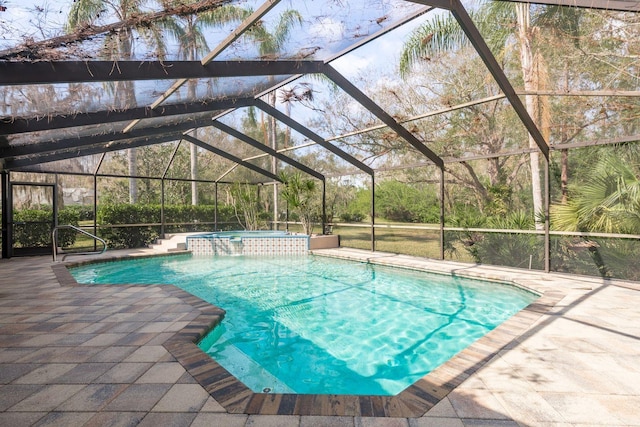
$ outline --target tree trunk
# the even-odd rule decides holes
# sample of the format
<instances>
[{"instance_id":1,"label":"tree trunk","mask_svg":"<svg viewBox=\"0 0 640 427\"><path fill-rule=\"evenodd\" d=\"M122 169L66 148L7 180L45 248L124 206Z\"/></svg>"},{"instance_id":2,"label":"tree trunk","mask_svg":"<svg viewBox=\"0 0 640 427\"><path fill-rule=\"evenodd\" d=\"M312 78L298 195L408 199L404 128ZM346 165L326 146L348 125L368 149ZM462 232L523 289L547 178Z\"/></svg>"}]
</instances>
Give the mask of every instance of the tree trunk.
<instances>
[{"instance_id":1,"label":"tree trunk","mask_svg":"<svg viewBox=\"0 0 640 427\"><path fill-rule=\"evenodd\" d=\"M562 149L561 152L561 192L562 196L561 203L566 205L568 198L568 149Z\"/></svg>"},{"instance_id":2,"label":"tree trunk","mask_svg":"<svg viewBox=\"0 0 640 427\"><path fill-rule=\"evenodd\" d=\"M129 203L133 204L137 203L138 199L137 182L136 178L132 178L137 175L137 152L135 148L131 148L127 150L128 169L129 179Z\"/></svg>"},{"instance_id":3,"label":"tree trunk","mask_svg":"<svg viewBox=\"0 0 640 427\"><path fill-rule=\"evenodd\" d=\"M561 149L561 203L566 205L568 198L568 192L569 164L568 160L569 154L568 149ZM561 131L561 139L562 143L566 143L568 138L567 135L567 127L563 120ZM568 69L566 64L564 69L565 75L564 90L568 92L569 88L569 82Z\"/></svg>"},{"instance_id":4,"label":"tree trunk","mask_svg":"<svg viewBox=\"0 0 640 427\"><path fill-rule=\"evenodd\" d=\"M288 148L290 146L291 134L291 129L288 125L285 129L284 142L284 148ZM284 103L285 107L285 114L287 117L291 117L291 100L288 100L288 101Z\"/></svg>"},{"instance_id":5,"label":"tree trunk","mask_svg":"<svg viewBox=\"0 0 640 427\"><path fill-rule=\"evenodd\" d=\"M192 180L191 185L191 195L192 205L194 206L198 205L199 200L198 195L198 183L195 181L198 177L198 169L197 146L194 144L190 144L190 175ZM197 130L194 130L193 133L194 138L197 138Z\"/></svg>"},{"instance_id":6,"label":"tree trunk","mask_svg":"<svg viewBox=\"0 0 640 427\"><path fill-rule=\"evenodd\" d=\"M525 91L532 91L537 90L537 80L533 71L533 55L531 45L530 18L530 4L518 3L516 6L520 47L521 64ZM539 221L540 214L544 212L543 205L540 162L540 153L537 144L531 135L528 135L529 147L535 149L530 155L531 183L534 214L536 229L540 230L544 228L544 223ZM537 110L534 95L525 95L525 102L526 108L533 121L537 121Z\"/></svg>"},{"instance_id":7,"label":"tree trunk","mask_svg":"<svg viewBox=\"0 0 640 427\"><path fill-rule=\"evenodd\" d=\"M130 81L115 82L116 89L114 94L116 107L124 109L137 106L134 83ZM131 148L127 150L127 156L129 180L129 200L132 205L138 202L138 194L137 181L135 177L137 174L137 152L136 148ZM118 49L125 60L130 59L132 50L130 37L131 35L129 30L125 30L118 34Z\"/></svg>"}]
</instances>

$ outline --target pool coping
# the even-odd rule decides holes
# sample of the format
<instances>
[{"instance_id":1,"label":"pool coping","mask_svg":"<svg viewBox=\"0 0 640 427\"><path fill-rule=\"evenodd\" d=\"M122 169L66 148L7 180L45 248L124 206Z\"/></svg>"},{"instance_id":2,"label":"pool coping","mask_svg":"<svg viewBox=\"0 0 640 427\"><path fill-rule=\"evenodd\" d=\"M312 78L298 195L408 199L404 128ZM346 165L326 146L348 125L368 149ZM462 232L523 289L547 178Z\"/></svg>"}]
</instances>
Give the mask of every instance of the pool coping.
<instances>
[{"instance_id":1,"label":"pool coping","mask_svg":"<svg viewBox=\"0 0 640 427\"><path fill-rule=\"evenodd\" d=\"M508 279L495 270L488 273L475 271L471 268L451 268L439 270L424 267L425 259L378 252L354 251L343 252L339 249L326 251L312 251L315 255L339 258L371 263L478 279L504 282L538 293L540 297L490 332L474 342L449 360L395 396L283 394L275 393L254 393L196 345L208 332L221 322L224 316L224 310L204 301L173 285L162 285L170 294L199 310L201 314L162 345L184 368L228 413L256 415L307 415L416 418L422 416L470 376L503 350L507 349L543 315L555 306L558 301L564 297L564 293L544 285L543 280L533 275L527 279L525 272L518 272L525 279ZM78 284L67 268L94 263L144 257L173 256L189 252L183 251L166 254L131 254L53 265L52 269L59 283L64 286L110 286ZM435 262L446 266L446 261L427 260L426 264ZM463 264L450 264L457 267Z\"/></svg>"}]
</instances>

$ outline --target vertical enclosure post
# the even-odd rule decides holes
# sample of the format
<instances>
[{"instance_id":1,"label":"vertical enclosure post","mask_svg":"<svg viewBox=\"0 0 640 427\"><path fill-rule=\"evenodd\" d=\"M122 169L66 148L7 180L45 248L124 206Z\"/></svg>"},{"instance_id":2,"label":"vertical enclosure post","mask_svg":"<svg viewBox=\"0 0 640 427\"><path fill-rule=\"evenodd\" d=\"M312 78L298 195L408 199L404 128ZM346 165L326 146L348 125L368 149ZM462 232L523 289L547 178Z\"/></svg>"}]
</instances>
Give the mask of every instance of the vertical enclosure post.
<instances>
[{"instance_id":1,"label":"vertical enclosure post","mask_svg":"<svg viewBox=\"0 0 640 427\"><path fill-rule=\"evenodd\" d=\"M1 225L2 247L2 258L10 258L10 242L9 211L11 207L10 203L9 188L9 172L2 170L0 173L2 205L1 216Z\"/></svg>"},{"instance_id":2,"label":"vertical enclosure post","mask_svg":"<svg viewBox=\"0 0 640 427\"><path fill-rule=\"evenodd\" d=\"M52 192L53 190L52 199L52 212L53 210L52 227L50 231L52 233L54 229L58 227L58 186L59 178L58 173L54 173L54 182ZM52 240L52 244L54 243Z\"/></svg>"},{"instance_id":3,"label":"vertical enclosure post","mask_svg":"<svg viewBox=\"0 0 640 427\"><path fill-rule=\"evenodd\" d=\"M57 209L58 195L57 188L58 190L59 180L59 174L55 172L54 177L54 181L52 198L53 220L53 227L51 231L53 231L53 228L57 227L59 225L58 222L58 213Z\"/></svg>"},{"instance_id":4,"label":"vertical enclosure post","mask_svg":"<svg viewBox=\"0 0 640 427\"><path fill-rule=\"evenodd\" d=\"M97 176L95 173L93 176L93 193L94 197L93 206L93 235L97 237ZM97 241L98 240L94 239L94 251L97 250Z\"/></svg>"},{"instance_id":5,"label":"vertical enclosure post","mask_svg":"<svg viewBox=\"0 0 640 427\"><path fill-rule=\"evenodd\" d=\"M214 231L218 231L218 182L215 182L214 185Z\"/></svg>"},{"instance_id":6,"label":"vertical enclosure post","mask_svg":"<svg viewBox=\"0 0 640 427\"><path fill-rule=\"evenodd\" d=\"M161 179L161 208L160 212L161 218L160 217L161 225L160 234L160 238L163 239L165 238L165 181L164 177L162 178Z\"/></svg>"},{"instance_id":7,"label":"vertical enclosure post","mask_svg":"<svg viewBox=\"0 0 640 427\"><path fill-rule=\"evenodd\" d=\"M326 180L323 179L322 182L322 233L320 234L327 234L326 223Z\"/></svg>"},{"instance_id":8,"label":"vertical enclosure post","mask_svg":"<svg viewBox=\"0 0 640 427\"><path fill-rule=\"evenodd\" d=\"M375 251L375 180L373 172L371 175L371 251Z\"/></svg>"},{"instance_id":9,"label":"vertical enclosure post","mask_svg":"<svg viewBox=\"0 0 640 427\"><path fill-rule=\"evenodd\" d=\"M93 210L93 235L98 237L97 230L97 219L98 199L98 195L97 176L104 160L106 156L106 153L103 153L100 158L99 162L97 164L93 174L93 193L94 197ZM97 241L98 240L94 239L94 251L98 250L97 249Z\"/></svg>"},{"instance_id":10,"label":"vertical enclosure post","mask_svg":"<svg viewBox=\"0 0 640 427\"><path fill-rule=\"evenodd\" d=\"M162 176L161 177L161 225L160 238L165 239L165 179L172 164L180 147L182 140L180 140L176 145L165 168ZM193 182L193 175L191 178L192 190L194 189Z\"/></svg>"},{"instance_id":11,"label":"vertical enclosure post","mask_svg":"<svg viewBox=\"0 0 640 427\"><path fill-rule=\"evenodd\" d=\"M444 232L445 216L444 202L445 192L445 173L444 168L440 168L440 259L444 261L445 255L445 236Z\"/></svg>"},{"instance_id":12,"label":"vertical enclosure post","mask_svg":"<svg viewBox=\"0 0 640 427\"><path fill-rule=\"evenodd\" d=\"M544 182L545 186L544 207L545 212L544 213L545 218L544 229L545 233L544 238L544 269L546 273L550 272L550 186L549 165L550 161L549 157L545 157L544 164Z\"/></svg>"}]
</instances>

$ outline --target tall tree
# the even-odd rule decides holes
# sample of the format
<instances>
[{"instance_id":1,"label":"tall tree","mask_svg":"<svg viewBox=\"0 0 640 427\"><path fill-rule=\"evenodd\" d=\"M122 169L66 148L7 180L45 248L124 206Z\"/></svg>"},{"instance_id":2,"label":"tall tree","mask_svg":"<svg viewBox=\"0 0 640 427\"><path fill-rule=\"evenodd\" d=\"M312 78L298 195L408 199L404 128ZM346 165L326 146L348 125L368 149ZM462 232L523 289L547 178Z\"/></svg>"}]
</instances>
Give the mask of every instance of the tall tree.
<instances>
[{"instance_id":1,"label":"tall tree","mask_svg":"<svg viewBox=\"0 0 640 427\"><path fill-rule=\"evenodd\" d=\"M69 12L66 29L70 32L84 26L89 26L97 22L105 11L109 11L116 16L118 20L123 21L143 11L145 0L121 0L114 2L106 0L75 0L72 5ZM136 34L140 34L150 45L158 47L158 53L162 56L163 46L157 27L150 26L136 30L128 27L124 27L107 35L100 53L105 59L122 60L132 60ZM124 109L137 106L135 87L133 81L118 81L111 86L113 94L113 109ZM137 169L136 149L131 147L128 151L129 197L130 203L136 203L138 198L136 181Z\"/></svg>"},{"instance_id":2,"label":"tall tree","mask_svg":"<svg viewBox=\"0 0 640 427\"><path fill-rule=\"evenodd\" d=\"M541 76L545 75L543 57L533 50L533 39L536 32L531 20L530 4L515 4L504 2L490 2L481 5L472 16L493 52L497 52L499 57L504 55L513 28L519 43L521 71L525 90L530 91L538 90L542 83ZM403 49L400 65L402 74L406 74L413 64L424 58L470 45L470 41L452 16L448 15L428 22L413 32ZM539 213L543 211L539 153L535 141L529 135L529 146L535 149L530 156L531 180L534 213L536 218L536 227L541 229L542 225L537 219ZM539 107L534 96L527 95L526 100L526 107L529 114L545 134L545 126L544 109Z\"/></svg>"},{"instance_id":3,"label":"tall tree","mask_svg":"<svg viewBox=\"0 0 640 427\"><path fill-rule=\"evenodd\" d=\"M301 25L303 21L302 15L297 10L286 10L281 15L274 29L271 31L265 27L262 21L258 23L249 30L248 35L250 37L258 43L259 54L264 58L271 59L276 59L278 55L283 49L293 29L297 25ZM275 117L269 117L267 121L265 141L269 141L270 148L277 150L277 129ZM274 182L273 189L273 212L274 228L277 228L278 214L278 186ZM275 107L276 103L276 91L274 90L267 95L267 101L271 106ZM274 174L278 174L277 165L277 160L274 156L271 160L271 169Z\"/></svg>"},{"instance_id":4,"label":"tall tree","mask_svg":"<svg viewBox=\"0 0 640 427\"><path fill-rule=\"evenodd\" d=\"M187 15L174 19L166 19L162 25L178 40L180 46L179 55L180 59L192 61L207 54L210 50L203 32L206 28L223 26L231 22L240 21L249 16L253 11L230 5L224 5L197 15ZM198 147L191 143L190 148L191 201L193 206L198 204L198 153ZM196 100L197 80L192 79L187 82L187 96L189 100ZM193 136L197 138L197 129L193 131ZM195 3L199 0L189 0L188 3ZM163 0L170 3L174 0Z\"/></svg>"}]
</instances>

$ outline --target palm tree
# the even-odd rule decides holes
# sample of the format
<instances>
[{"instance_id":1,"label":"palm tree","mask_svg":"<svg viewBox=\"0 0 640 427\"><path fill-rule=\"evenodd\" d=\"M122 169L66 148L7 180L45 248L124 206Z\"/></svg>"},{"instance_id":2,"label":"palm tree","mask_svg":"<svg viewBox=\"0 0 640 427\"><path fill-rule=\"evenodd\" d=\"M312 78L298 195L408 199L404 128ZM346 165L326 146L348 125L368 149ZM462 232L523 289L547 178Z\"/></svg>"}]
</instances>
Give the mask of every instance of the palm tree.
<instances>
[{"instance_id":1,"label":"palm tree","mask_svg":"<svg viewBox=\"0 0 640 427\"><path fill-rule=\"evenodd\" d=\"M193 60L209 52L209 50L202 32L205 27L221 26L230 22L243 20L254 12L250 9L244 9L231 5L225 5L197 16L190 15L182 18L182 22L168 21L166 26L180 43L182 58L188 60ZM273 32L269 32L264 26L262 21L258 22L247 31L245 35L258 44L258 51L261 56L267 58L274 58L282 49L289 36L294 25L302 23L302 17L298 11L288 10L283 12L276 27ZM267 138L272 148L276 149L277 143L276 135L275 118L270 118L267 124ZM191 180L197 179L197 147L191 144ZM188 99L195 99L197 81L191 80L188 86ZM192 204L197 204L197 183L192 180ZM277 188L274 184L274 219L277 219ZM268 101L270 105L275 106L275 92L271 92ZM277 173L277 162L273 157L272 162L273 173Z\"/></svg>"},{"instance_id":2,"label":"palm tree","mask_svg":"<svg viewBox=\"0 0 640 427\"><path fill-rule=\"evenodd\" d=\"M608 155L602 158L591 171L586 180L570 188L570 194L566 203L552 206L551 215L553 228L564 231L597 232L631 234L640 234L640 172L620 157ZM572 242L570 246L572 255L578 249L587 249L599 272L603 277L613 275L624 278L628 269L628 260L638 254L632 242L605 240L599 243L588 237L583 237L581 242ZM601 244L608 255L606 259L601 252Z\"/></svg>"},{"instance_id":3,"label":"palm tree","mask_svg":"<svg viewBox=\"0 0 640 427\"><path fill-rule=\"evenodd\" d=\"M66 30L70 32L84 26L90 25L100 19L100 15L107 11L111 11L121 22L141 13L145 0L121 0L117 3L106 0L75 0L72 5L67 18ZM107 59L120 60L130 60L133 54L133 50L136 34L132 29L126 27L118 31L107 35L103 47L102 53ZM114 82L112 87L114 100L113 109L125 109L137 105L135 89L133 82L129 81ZM138 198L136 178L131 178L137 176L136 153L135 147L127 150L129 181L129 195L130 203L136 203ZM161 56L164 49L156 27L151 27L137 29L137 31L149 44L158 48L158 52Z\"/></svg>"},{"instance_id":4,"label":"palm tree","mask_svg":"<svg viewBox=\"0 0 640 427\"><path fill-rule=\"evenodd\" d=\"M259 54L264 58L271 59L275 59L282 50L289 37L291 32L295 25L301 25L303 21L302 15L298 11L292 10L286 10L280 16L280 18L273 32L269 32L260 21L248 31L247 35L258 43ZM266 139L272 149L277 150L277 142L276 121L274 117L268 117L266 129ZM277 227L278 213L278 186L274 182L273 189L273 210L274 228ZM272 91L267 96L267 102L274 108L276 104L276 92ZM277 159L272 156L271 163L272 172L277 175ZM273 78L269 76L270 82L273 82Z\"/></svg>"},{"instance_id":5,"label":"palm tree","mask_svg":"<svg viewBox=\"0 0 640 427\"><path fill-rule=\"evenodd\" d=\"M640 173L618 156L610 155L602 158L590 172L588 178L583 182L570 188L570 195L566 203L553 206L552 211L553 224L555 229L568 231L640 234Z\"/></svg>"},{"instance_id":6,"label":"palm tree","mask_svg":"<svg viewBox=\"0 0 640 427\"><path fill-rule=\"evenodd\" d=\"M504 55L508 40L513 34L513 26L508 24L515 22L516 36L519 42L521 67L525 91L539 90L544 84L545 69L544 58L538 53L534 53L532 46L536 27L531 22L530 5L522 3L490 2L483 5L471 15L492 51L500 56ZM400 61L401 74L406 75L412 65L423 59L439 54L470 46L470 42L455 19L451 15L439 16L415 30L404 45ZM544 225L536 219L543 210L539 154L535 140L529 134L529 146L535 149L530 155L530 163L533 203L537 229ZM535 96L527 95L525 101L527 110L530 115L542 128L543 135L548 139L548 109L540 107L541 103L537 103Z\"/></svg>"},{"instance_id":7,"label":"palm tree","mask_svg":"<svg viewBox=\"0 0 640 427\"><path fill-rule=\"evenodd\" d=\"M176 20L166 20L162 26L171 33L178 41L180 45L179 58L185 60L192 61L207 54L210 50L203 32L204 28L221 26L236 21L241 21L250 15L252 11L248 9L244 9L231 5L224 5L197 15L185 15ZM196 179L198 178L197 145L190 144L190 164L191 186L192 205L198 205L198 191ZM197 80L189 80L187 87L189 100L196 99ZM198 137L195 129L193 137ZM190 0L190 2L197 2L197 0Z\"/></svg>"},{"instance_id":8,"label":"palm tree","mask_svg":"<svg viewBox=\"0 0 640 427\"><path fill-rule=\"evenodd\" d=\"M313 219L315 208L313 203L316 198L316 183L313 179L303 178L301 173L297 171L290 174L282 172L280 176L282 180L285 184L281 194L283 198L291 209L298 214L301 222L304 234L310 235L313 228Z\"/></svg>"}]
</instances>

